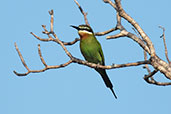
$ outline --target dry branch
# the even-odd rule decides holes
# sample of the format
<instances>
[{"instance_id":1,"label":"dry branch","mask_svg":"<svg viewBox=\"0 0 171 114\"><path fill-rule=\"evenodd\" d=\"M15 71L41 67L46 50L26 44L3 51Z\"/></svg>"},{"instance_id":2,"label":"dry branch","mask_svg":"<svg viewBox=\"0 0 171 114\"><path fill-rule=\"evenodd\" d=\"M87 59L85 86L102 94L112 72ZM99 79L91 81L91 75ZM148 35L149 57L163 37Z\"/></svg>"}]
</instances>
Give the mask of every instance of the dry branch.
<instances>
[{"instance_id":1,"label":"dry branch","mask_svg":"<svg viewBox=\"0 0 171 114\"><path fill-rule=\"evenodd\" d=\"M16 44L16 49L22 62L24 65L24 67L26 67L28 71L27 73L18 73L15 71L14 71L16 75L21 76L25 76L30 73L36 73L43 72L49 69L54 69L64 67L70 64L71 63L76 63L88 66L88 67L95 68L112 69L119 68L135 66L146 64L150 64L150 61L149 60L145 61L140 61L132 63L120 64L115 64L107 66L103 66L103 65L96 64L81 60L77 58L72 56L72 55L67 49L65 46L65 44L69 45L70 44L72 45L73 44L79 40L80 39L77 39L72 42L66 43L61 41L54 32L54 31L50 31L52 30L53 30L53 22L55 21L50 21L50 28L51 28L49 33L48 30L47 30L45 25L42 26L44 30L43 33L47 35L49 38L44 39L39 37L33 33L31 32L32 35L37 39L41 41L45 41L46 42L51 41L56 42L56 43L61 45L61 46L65 52L66 54L70 59L69 61L63 64L59 65L51 66L47 65L43 57L41 52L40 45L38 45L38 52L42 63L45 67L44 69L38 70L30 70L25 63L23 58ZM53 15L52 11L48 14ZM55 17L53 16L51 16L51 18ZM54 19L50 19L52 20Z\"/></svg>"},{"instance_id":2,"label":"dry branch","mask_svg":"<svg viewBox=\"0 0 171 114\"><path fill-rule=\"evenodd\" d=\"M85 13L80 5L77 1L78 0L74 0L78 7L81 13L83 14L86 25L89 25L90 26L88 22L87 15L87 13Z\"/></svg>"},{"instance_id":3,"label":"dry branch","mask_svg":"<svg viewBox=\"0 0 171 114\"><path fill-rule=\"evenodd\" d=\"M113 0L116 2L114 3L110 0L104 0L104 2L109 4L116 10L117 18L117 25L120 31L120 33L112 36L107 36L108 39L113 39L120 38L124 36L130 38L139 44L145 52L146 54L147 52L150 56L150 60L151 62L150 66L151 64L155 70L153 71L159 71L167 78L171 80L171 65L167 63L161 59L156 55L155 50L153 44L150 39L147 35L139 25L132 17L128 15L122 7L121 2L120 0ZM141 37L142 38L139 38L135 35L134 34L129 32L123 27L121 23L121 19L124 19L131 24ZM150 75L151 73L147 65L145 65L145 67L148 71ZM154 84L158 85L156 84L163 85L161 84L165 85L165 83L153 83ZM153 77L150 77L153 81L154 82ZM167 50L166 45L165 48L166 52ZM151 75L153 76L155 74ZM167 55L166 57L168 57ZM164 41L165 43L165 40Z\"/></svg>"},{"instance_id":4,"label":"dry branch","mask_svg":"<svg viewBox=\"0 0 171 114\"><path fill-rule=\"evenodd\" d=\"M96 31L95 36L102 36L110 33L116 30L117 30L116 26L115 28L110 29L106 31L101 32L97 32Z\"/></svg>"},{"instance_id":5,"label":"dry branch","mask_svg":"<svg viewBox=\"0 0 171 114\"><path fill-rule=\"evenodd\" d=\"M165 49L165 55L167 60L170 65L171 63L171 61L169 60L167 48L165 37L165 28L161 26L158 27L161 28L163 30L163 34L159 37L164 39L163 40L163 41Z\"/></svg>"},{"instance_id":6,"label":"dry branch","mask_svg":"<svg viewBox=\"0 0 171 114\"><path fill-rule=\"evenodd\" d=\"M49 69L55 69L65 67L72 63L75 63L87 66L93 68L112 69L128 67L134 66L145 65L144 68L146 68L148 72L148 75L145 75L144 78L147 83L163 86L167 85L171 85L171 83L164 82L159 82L155 81L153 77L156 73L160 71L165 77L171 80L171 63L168 57L167 47L166 46L164 28L160 27L163 29L163 35L162 35L164 43L165 49L165 53L167 60L169 64L158 57L156 53L153 45L150 39L147 35L139 25L132 17L128 15L122 7L120 0L115 0L115 3L110 0L102 0L106 3L110 4L116 11L116 20L117 22L116 27L103 32L98 32L94 34L97 36L102 36L112 32L118 30L121 32L119 33L111 36L107 36L107 39L111 39L124 38L128 37L138 44L144 51L144 61L139 61L131 63L121 64L114 64L105 66L88 62L75 57L69 52L66 46L68 45L72 45L79 41L81 39L77 38L74 41L68 42L61 41L55 33L54 30L54 14L53 10L49 11L50 17L51 17L50 22L50 29L49 31L47 30L45 25L42 25L43 29L44 29L43 34L46 34L48 38L42 38L38 36L31 32L32 35L37 39L44 42L50 42L48 41L54 42L58 44L62 47L65 52L66 56L68 56L69 60L63 64L51 66L46 64L46 63L42 55L40 45L38 45L38 52L41 61L44 66L44 68L39 70L30 70L26 64L23 57L18 48L17 44L15 42L15 47L22 63L25 68L27 69L27 73L18 73L14 71L15 74L19 76L25 76L29 74L30 73L36 73L43 72ZM134 34L126 30L126 29L122 24L122 19L124 19L131 24L134 28L134 29L140 37L138 37ZM75 0L74 0L78 7L81 13L84 17L85 22L88 26L89 24L87 18L87 13L85 13L79 3ZM154 69L152 73L150 69L149 69L148 65L152 65ZM147 59L147 54L149 55L149 59Z\"/></svg>"}]
</instances>

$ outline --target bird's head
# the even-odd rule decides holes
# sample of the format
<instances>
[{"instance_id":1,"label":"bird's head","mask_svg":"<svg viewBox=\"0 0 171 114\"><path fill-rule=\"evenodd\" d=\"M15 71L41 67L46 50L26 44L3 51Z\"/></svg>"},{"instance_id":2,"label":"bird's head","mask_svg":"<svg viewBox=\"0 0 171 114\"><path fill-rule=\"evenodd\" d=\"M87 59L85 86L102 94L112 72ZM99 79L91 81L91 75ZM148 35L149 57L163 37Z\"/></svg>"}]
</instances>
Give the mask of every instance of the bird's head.
<instances>
[{"instance_id":1,"label":"bird's head","mask_svg":"<svg viewBox=\"0 0 171 114\"><path fill-rule=\"evenodd\" d=\"M72 25L70 26L78 30L78 35L79 33L80 37L83 37L89 35L93 35L94 34L93 31L90 26L86 25L83 25L75 26Z\"/></svg>"}]
</instances>

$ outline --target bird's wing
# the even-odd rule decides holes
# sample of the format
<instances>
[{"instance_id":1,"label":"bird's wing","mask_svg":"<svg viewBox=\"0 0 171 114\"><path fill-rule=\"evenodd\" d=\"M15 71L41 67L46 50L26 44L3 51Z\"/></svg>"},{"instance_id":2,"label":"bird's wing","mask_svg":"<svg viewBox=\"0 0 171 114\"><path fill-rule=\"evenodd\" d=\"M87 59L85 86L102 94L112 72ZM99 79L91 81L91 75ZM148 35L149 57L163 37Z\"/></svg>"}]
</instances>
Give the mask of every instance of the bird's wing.
<instances>
[{"instance_id":1,"label":"bird's wing","mask_svg":"<svg viewBox=\"0 0 171 114\"><path fill-rule=\"evenodd\" d=\"M102 63L100 64L105 65L103 52L101 46L102 45L100 45L98 50L100 55L102 59Z\"/></svg>"}]
</instances>

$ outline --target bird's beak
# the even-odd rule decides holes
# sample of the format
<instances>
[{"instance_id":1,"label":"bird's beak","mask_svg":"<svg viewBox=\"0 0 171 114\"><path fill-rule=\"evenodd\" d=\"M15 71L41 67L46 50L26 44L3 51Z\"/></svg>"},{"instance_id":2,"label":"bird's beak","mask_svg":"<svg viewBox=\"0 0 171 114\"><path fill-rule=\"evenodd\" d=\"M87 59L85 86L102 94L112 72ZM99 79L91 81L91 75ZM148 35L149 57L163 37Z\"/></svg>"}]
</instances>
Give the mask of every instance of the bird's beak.
<instances>
[{"instance_id":1,"label":"bird's beak","mask_svg":"<svg viewBox=\"0 0 171 114\"><path fill-rule=\"evenodd\" d=\"M79 30L79 27L71 25L70 26L72 27L78 30Z\"/></svg>"}]
</instances>

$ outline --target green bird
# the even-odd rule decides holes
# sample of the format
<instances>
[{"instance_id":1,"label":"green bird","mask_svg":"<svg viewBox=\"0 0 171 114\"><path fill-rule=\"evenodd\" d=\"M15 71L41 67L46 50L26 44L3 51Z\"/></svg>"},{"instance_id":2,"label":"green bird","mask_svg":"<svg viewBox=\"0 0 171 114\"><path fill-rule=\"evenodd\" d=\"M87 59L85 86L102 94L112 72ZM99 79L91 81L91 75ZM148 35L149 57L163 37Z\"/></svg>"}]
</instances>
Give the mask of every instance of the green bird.
<instances>
[{"instance_id":1,"label":"green bird","mask_svg":"<svg viewBox=\"0 0 171 114\"><path fill-rule=\"evenodd\" d=\"M71 25L71 27L72 27L78 30L78 33L80 37L80 48L81 52L85 59L86 60L89 62L91 62L96 64L105 65L103 52L100 44L96 38L93 31L90 26L86 25L79 25L78 27L76 26ZM97 68L95 68L95 69L101 76L105 84L112 92L115 98L117 99L117 97L113 89L113 86L107 74L105 69Z\"/></svg>"}]
</instances>

